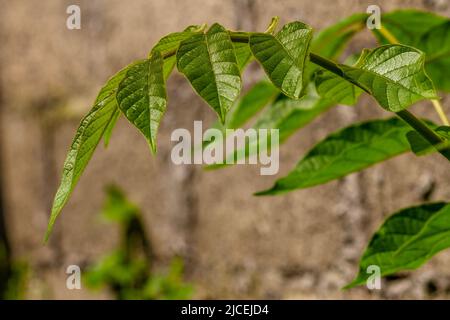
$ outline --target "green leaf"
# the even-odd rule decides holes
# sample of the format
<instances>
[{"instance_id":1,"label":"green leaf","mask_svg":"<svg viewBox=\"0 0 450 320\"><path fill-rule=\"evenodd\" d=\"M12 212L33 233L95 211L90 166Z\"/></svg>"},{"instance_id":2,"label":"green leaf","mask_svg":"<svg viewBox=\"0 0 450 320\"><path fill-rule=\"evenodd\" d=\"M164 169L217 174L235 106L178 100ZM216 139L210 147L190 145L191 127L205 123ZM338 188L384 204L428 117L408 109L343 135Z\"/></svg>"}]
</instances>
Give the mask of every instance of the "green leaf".
<instances>
[{"instance_id":1,"label":"green leaf","mask_svg":"<svg viewBox=\"0 0 450 320\"><path fill-rule=\"evenodd\" d=\"M426 52L425 68L428 74L433 81L437 88L450 93L450 80L448 76L448 72L450 69L450 20L447 21L433 28L421 36L421 37L414 46Z\"/></svg>"},{"instance_id":2,"label":"green leaf","mask_svg":"<svg viewBox=\"0 0 450 320\"><path fill-rule=\"evenodd\" d=\"M241 73L242 73L245 68L248 64L253 58L253 56L248 43L238 42L233 42L234 51L236 56L237 64Z\"/></svg>"},{"instance_id":3,"label":"green leaf","mask_svg":"<svg viewBox=\"0 0 450 320\"><path fill-rule=\"evenodd\" d=\"M119 107L128 120L140 130L147 140L152 151L156 153L156 137L159 124L166 110L167 102L165 83L163 73L163 60L159 51L154 50L149 58L137 64L128 70L127 74L120 84L117 93L117 99Z\"/></svg>"},{"instance_id":4,"label":"green leaf","mask_svg":"<svg viewBox=\"0 0 450 320\"><path fill-rule=\"evenodd\" d=\"M347 81L341 78L329 71L321 69L316 72L315 77L315 82L317 90L320 96L326 99L333 101L337 103L351 106L356 104L358 99L360 95L363 91L358 87Z\"/></svg>"},{"instance_id":5,"label":"green leaf","mask_svg":"<svg viewBox=\"0 0 450 320\"><path fill-rule=\"evenodd\" d=\"M196 34L185 40L181 43L177 53L178 70L186 76L196 91L216 112L223 123L227 113L239 95L241 88L241 81L240 74L229 33L223 27L218 24L214 24L205 34Z\"/></svg>"},{"instance_id":6,"label":"green leaf","mask_svg":"<svg viewBox=\"0 0 450 320\"><path fill-rule=\"evenodd\" d=\"M433 28L448 20L448 18L429 12L411 9L405 10L398 10L382 14L382 27L389 31L400 43L408 45L413 45L421 35ZM383 34L377 29L371 29L383 44L390 44L389 40L385 38Z\"/></svg>"},{"instance_id":7,"label":"green leaf","mask_svg":"<svg viewBox=\"0 0 450 320\"><path fill-rule=\"evenodd\" d=\"M342 65L339 66L343 73L343 77L358 86L362 88L373 96L382 107L389 111L397 112L406 108L418 101L424 99L435 99L436 95L433 84L424 71L424 65L425 55L420 51L411 47L400 45L385 45L372 50L364 50L359 60L353 67Z\"/></svg>"},{"instance_id":8,"label":"green leaf","mask_svg":"<svg viewBox=\"0 0 450 320\"><path fill-rule=\"evenodd\" d=\"M356 104L360 95L363 91L362 89L341 77L321 67L318 67L314 75L314 80L318 94L323 98L341 104L352 106ZM357 63L359 56L357 55L351 55L345 59L345 64L349 65Z\"/></svg>"},{"instance_id":9,"label":"green leaf","mask_svg":"<svg viewBox=\"0 0 450 320\"><path fill-rule=\"evenodd\" d=\"M288 192L293 190L315 186L344 176L353 172L359 171L379 162L386 160L409 150L409 146L404 135L411 129L406 123L396 117L383 120L375 120L349 126L330 135L313 147L288 175L278 180L272 188L258 193L257 195L273 195Z\"/></svg>"},{"instance_id":10,"label":"green leaf","mask_svg":"<svg viewBox=\"0 0 450 320\"><path fill-rule=\"evenodd\" d=\"M425 52L427 56L425 63L425 68L437 89L450 92L450 80L447 76L447 71L450 67L450 38L448 29L450 18L437 15L433 13L415 10L401 10L383 14L382 20L383 28L390 34L400 43L412 46ZM385 44L389 44L389 39L386 38L384 33L374 28L373 31L381 43Z\"/></svg>"},{"instance_id":11,"label":"green leaf","mask_svg":"<svg viewBox=\"0 0 450 320\"><path fill-rule=\"evenodd\" d=\"M117 104L116 105L116 106L112 117L107 126L103 135L104 145L105 148L107 148L109 144L110 139L112 134L112 132L117 122L121 112Z\"/></svg>"},{"instance_id":12,"label":"green leaf","mask_svg":"<svg viewBox=\"0 0 450 320\"><path fill-rule=\"evenodd\" d=\"M309 48L312 35L312 29L308 26L300 22L294 22L285 25L275 36L264 33L254 33L250 35L249 44L254 56L263 67L266 73L274 85L282 91L286 95L297 100L302 94L307 80L305 74L305 69L309 54Z\"/></svg>"},{"instance_id":13,"label":"green leaf","mask_svg":"<svg viewBox=\"0 0 450 320\"><path fill-rule=\"evenodd\" d=\"M163 57L170 55L164 59L163 71L165 81L169 77L176 63L176 52L181 42L187 39L193 35L202 31L205 25L194 25L186 28L184 31L171 33L165 36L159 40L157 44L153 47L152 51L159 51Z\"/></svg>"},{"instance_id":14,"label":"green leaf","mask_svg":"<svg viewBox=\"0 0 450 320\"><path fill-rule=\"evenodd\" d=\"M353 36L366 28L366 20L368 16L367 14L358 13L350 16L340 21L335 24L324 29L315 35L311 45L311 51L324 57L331 59L338 59L343 50Z\"/></svg>"},{"instance_id":15,"label":"green leaf","mask_svg":"<svg viewBox=\"0 0 450 320\"><path fill-rule=\"evenodd\" d=\"M366 271L368 266L375 265L379 267L382 277L403 270L411 270L419 267L440 251L450 247L450 204L440 202L438 203L425 204L401 210L388 218L374 235L371 240L361 259L359 266L359 273L355 279L344 288L350 288L365 283L370 275Z\"/></svg>"},{"instance_id":16,"label":"green leaf","mask_svg":"<svg viewBox=\"0 0 450 320\"><path fill-rule=\"evenodd\" d=\"M141 62L135 62L120 71L110 79L100 91L91 110L81 121L71 145L63 166L63 171L60 185L56 193L52 207L50 219L45 237L45 241L47 241L57 218L68 199L86 166L91 158L94 151L114 116L117 108L116 93L119 84L130 69Z\"/></svg>"},{"instance_id":17,"label":"green leaf","mask_svg":"<svg viewBox=\"0 0 450 320\"><path fill-rule=\"evenodd\" d=\"M408 132L406 136L409 144L410 144L411 150L413 153L419 156L427 154L433 150L435 148L416 131L413 130Z\"/></svg>"}]
</instances>

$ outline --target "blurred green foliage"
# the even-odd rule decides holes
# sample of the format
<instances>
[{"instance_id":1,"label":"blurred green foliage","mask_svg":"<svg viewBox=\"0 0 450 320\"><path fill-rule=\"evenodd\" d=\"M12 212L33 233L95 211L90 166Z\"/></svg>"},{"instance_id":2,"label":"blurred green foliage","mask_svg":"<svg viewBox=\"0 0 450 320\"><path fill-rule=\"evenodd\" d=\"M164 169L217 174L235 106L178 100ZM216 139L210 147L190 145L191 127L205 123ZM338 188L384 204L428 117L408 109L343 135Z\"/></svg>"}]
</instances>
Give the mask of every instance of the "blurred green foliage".
<instances>
[{"instance_id":1,"label":"blurred green foliage","mask_svg":"<svg viewBox=\"0 0 450 320\"><path fill-rule=\"evenodd\" d=\"M183 275L184 269L183 262L180 258L176 258L172 261L168 271L164 274L154 273L152 263L154 259L153 252L142 222L139 208L128 200L122 191L117 186L108 186L107 191L107 198L102 213L106 219L119 224L121 233L119 246L113 252L103 258L86 272L83 279L87 287L94 289L109 288L117 299L188 299L193 293L193 287L183 281Z\"/></svg>"},{"instance_id":2,"label":"blurred green foliage","mask_svg":"<svg viewBox=\"0 0 450 320\"><path fill-rule=\"evenodd\" d=\"M0 300L8 300L23 299L26 291L26 287L28 271L28 266L24 263L15 261L11 261L11 259L9 256L8 251L3 243L0 243Z\"/></svg>"}]
</instances>

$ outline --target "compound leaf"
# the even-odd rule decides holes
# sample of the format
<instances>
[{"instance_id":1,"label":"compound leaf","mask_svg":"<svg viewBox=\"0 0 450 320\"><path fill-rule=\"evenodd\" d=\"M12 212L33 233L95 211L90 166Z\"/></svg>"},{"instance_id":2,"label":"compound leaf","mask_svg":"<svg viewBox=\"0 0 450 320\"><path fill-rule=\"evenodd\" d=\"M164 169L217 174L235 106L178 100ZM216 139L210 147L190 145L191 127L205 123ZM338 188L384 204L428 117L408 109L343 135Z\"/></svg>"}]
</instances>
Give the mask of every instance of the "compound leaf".
<instances>
[{"instance_id":1,"label":"compound leaf","mask_svg":"<svg viewBox=\"0 0 450 320\"><path fill-rule=\"evenodd\" d=\"M159 51L154 50L148 59L141 62L129 69L125 77L120 84L117 93L117 99L119 107L127 119L135 126L139 129L147 140L152 152L156 152L156 137L159 124L166 110L167 102L165 83L163 72L163 60Z\"/></svg>"},{"instance_id":2,"label":"compound leaf","mask_svg":"<svg viewBox=\"0 0 450 320\"><path fill-rule=\"evenodd\" d=\"M369 266L379 266L382 277L403 270L411 270L419 267L440 251L450 247L450 204L441 202L437 203L425 204L400 210L387 219L380 228L374 235L364 253L359 264L359 272L356 278L344 288L350 288L365 283L370 275L366 271Z\"/></svg>"},{"instance_id":3,"label":"compound leaf","mask_svg":"<svg viewBox=\"0 0 450 320\"><path fill-rule=\"evenodd\" d=\"M288 175L278 180L272 188L258 193L257 195L273 195L322 184L368 167L376 163L386 160L409 150L409 145L405 137L410 128L406 123L396 117L382 120L375 120L349 126L330 135L313 147Z\"/></svg>"},{"instance_id":4,"label":"compound leaf","mask_svg":"<svg viewBox=\"0 0 450 320\"><path fill-rule=\"evenodd\" d=\"M292 22L284 26L275 36L265 33L254 33L250 35L249 42L250 48L257 61L262 65L266 73L274 85L282 91L286 95L297 100L302 94L307 80L305 74L305 69L309 54L310 43L312 36L312 28L300 22Z\"/></svg>"},{"instance_id":5,"label":"compound leaf","mask_svg":"<svg viewBox=\"0 0 450 320\"><path fill-rule=\"evenodd\" d=\"M60 185L56 193L53 204L47 230L45 237L45 241L47 241L57 218L68 199L86 166L91 158L94 151L117 111L116 92L119 84L126 75L128 71L141 62L137 62L128 66L109 79L105 86L100 91L91 110L81 121L71 145L63 166L63 171Z\"/></svg>"},{"instance_id":6,"label":"compound leaf","mask_svg":"<svg viewBox=\"0 0 450 320\"><path fill-rule=\"evenodd\" d=\"M227 113L239 95L241 88L241 83L240 72L237 63L232 43L228 31L218 24L214 24L206 33L195 34L181 43L177 53L178 70L186 76L196 91L216 112L219 116L220 120L224 122Z\"/></svg>"}]
</instances>

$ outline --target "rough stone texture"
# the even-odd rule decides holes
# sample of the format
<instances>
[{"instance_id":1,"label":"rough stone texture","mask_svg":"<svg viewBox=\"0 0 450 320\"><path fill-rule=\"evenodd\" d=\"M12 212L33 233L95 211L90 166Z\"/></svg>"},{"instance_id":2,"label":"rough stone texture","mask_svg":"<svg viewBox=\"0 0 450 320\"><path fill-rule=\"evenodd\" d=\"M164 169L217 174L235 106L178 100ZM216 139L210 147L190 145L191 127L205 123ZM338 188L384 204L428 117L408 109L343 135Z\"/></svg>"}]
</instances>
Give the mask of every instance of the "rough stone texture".
<instances>
[{"instance_id":1,"label":"rough stone texture","mask_svg":"<svg viewBox=\"0 0 450 320\"><path fill-rule=\"evenodd\" d=\"M110 182L118 183L141 208L160 264L164 265L175 254L186 258L187 278L196 285L196 298L446 298L450 289L450 252L440 253L418 272L410 273L403 278L383 282L383 290L373 293L362 287L343 293L339 288L351 279L356 271L357 260L369 238L385 216L405 206L420 202L431 187L430 200L450 199L448 163L437 155L421 158L405 155L336 182L278 197L256 198L251 194L270 185L275 177L260 176L258 167L238 166L209 173L195 166L177 167L170 162L170 134L174 128L192 128L194 120L214 121L214 115L192 91L189 84L179 75L172 76L168 85L170 103L160 131L158 156L151 158L144 140L125 120L121 120L113 134L111 145L107 150L99 147L58 222L50 244L44 247L41 242L65 154L81 115L86 112L98 89L111 74L134 59L144 57L152 44L165 34L182 29L187 25L218 21L231 29L264 30L272 15L279 15L284 22L296 19L304 21L319 29L354 12L365 11L369 4L379 3L384 11L409 7L423 8L448 16L450 11L449 1L394 0L388 1L331 1L193 0L77 1L82 10L82 30L73 32L65 28L66 8L72 1L48 1L36 3L24 0L8 1L1 0L0 20L2 47L0 51L0 72L3 101L1 108L1 141L7 225L15 258L28 261L33 269L27 296L31 298L105 298L107 294L65 289L65 268L71 264L86 265L108 251L117 242L117 229L101 221L97 214L104 198L103 187ZM339 107L324 115L291 138L281 149L281 175L287 172L307 149L329 132L353 121L388 115L365 96L357 108ZM352 42L352 51L375 44L366 32ZM435 118L428 102L414 106L413 111ZM261 74L257 68L251 68L246 79L246 88ZM443 102L448 111L448 98Z\"/></svg>"}]
</instances>

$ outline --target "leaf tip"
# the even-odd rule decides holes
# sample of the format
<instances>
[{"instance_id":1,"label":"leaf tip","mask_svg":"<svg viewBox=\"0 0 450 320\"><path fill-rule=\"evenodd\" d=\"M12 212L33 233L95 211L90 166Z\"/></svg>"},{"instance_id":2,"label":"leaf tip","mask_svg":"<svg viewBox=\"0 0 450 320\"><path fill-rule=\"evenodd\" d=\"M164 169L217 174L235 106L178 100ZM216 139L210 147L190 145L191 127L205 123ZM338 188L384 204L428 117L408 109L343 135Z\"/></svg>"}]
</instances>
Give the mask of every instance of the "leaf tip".
<instances>
[{"instance_id":1,"label":"leaf tip","mask_svg":"<svg viewBox=\"0 0 450 320\"><path fill-rule=\"evenodd\" d=\"M349 283L342 287L341 289L342 291L346 291L355 287L362 284L363 283L362 280L358 275L356 278Z\"/></svg>"},{"instance_id":2,"label":"leaf tip","mask_svg":"<svg viewBox=\"0 0 450 320\"><path fill-rule=\"evenodd\" d=\"M55 219L51 217L49 222L42 242L43 242L43 245L46 245L48 243L50 236L52 232L55 221Z\"/></svg>"},{"instance_id":3,"label":"leaf tip","mask_svg":"<svg viewBox=\"0 0 450 320\"><path fill-rule=\"evenodd\" d=\"M153 139L149 139L151 140L148 140L149 149L150 149L152 155L155 156L157 153L157 148L156 143Z\"/></svg>"},{"instance_id":4,"label":"leaf tip","mask_svg":"<svg viewBox=\"0 0 450 320\"><path fill-rule=\"evenodd\" d=\"M254 196L260 196L275 195L275 187L273 187L271 188L257 192L253 193Z\"/></svg>"},{"instance_id":5,"label":"leaf tip","mask_svg":"<svg viewBox=\"0 0 450 320\"><path fill-rule=\"evenodd\" d=\"M109 145L109 139L104 139L104 143L102 144L104 144L104 148L107 149Z\"/></svg>"}]
</instances>

